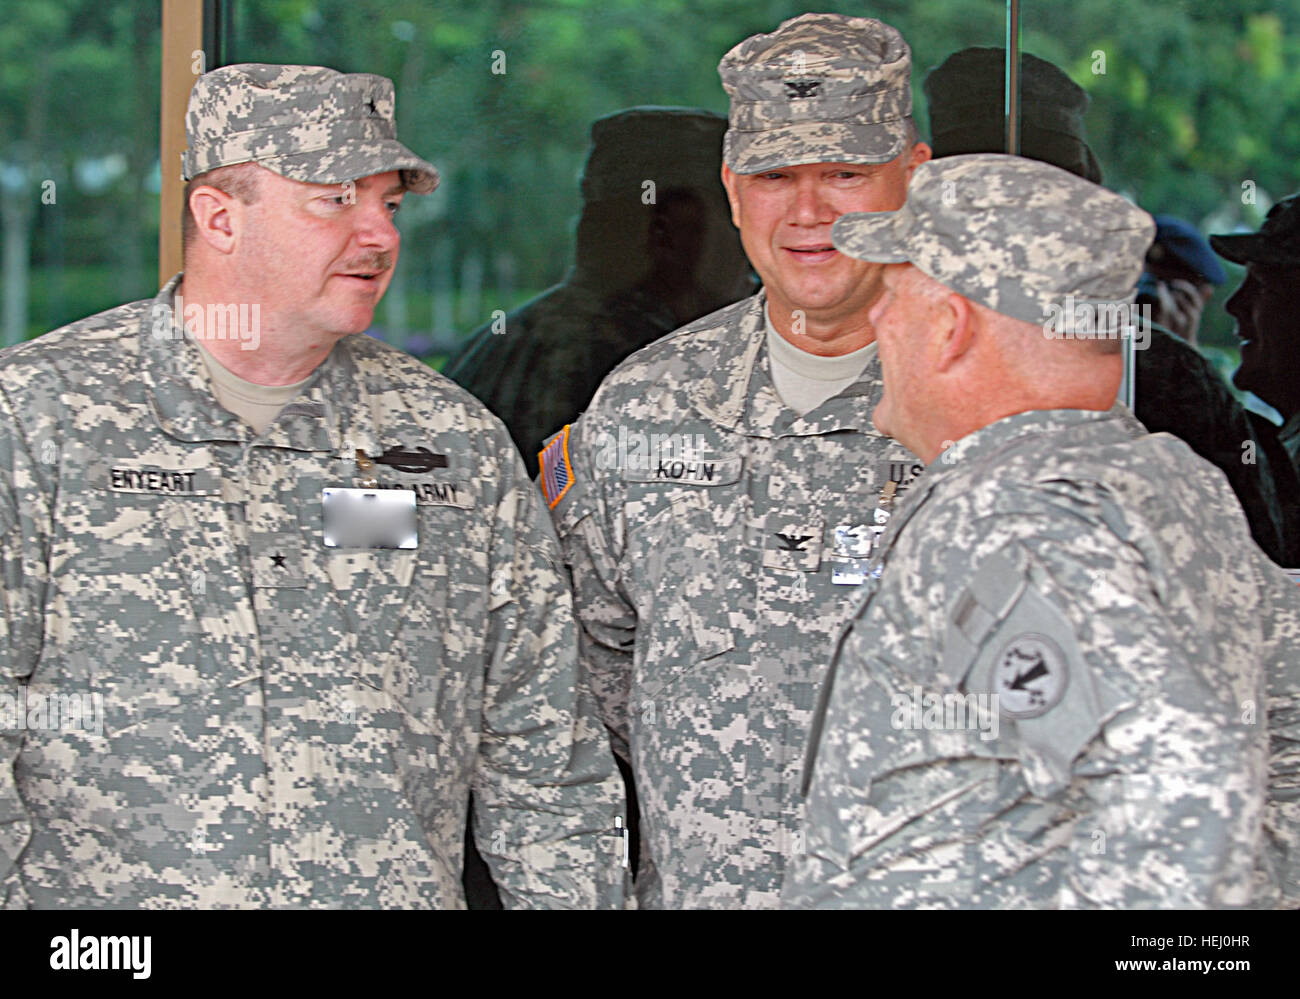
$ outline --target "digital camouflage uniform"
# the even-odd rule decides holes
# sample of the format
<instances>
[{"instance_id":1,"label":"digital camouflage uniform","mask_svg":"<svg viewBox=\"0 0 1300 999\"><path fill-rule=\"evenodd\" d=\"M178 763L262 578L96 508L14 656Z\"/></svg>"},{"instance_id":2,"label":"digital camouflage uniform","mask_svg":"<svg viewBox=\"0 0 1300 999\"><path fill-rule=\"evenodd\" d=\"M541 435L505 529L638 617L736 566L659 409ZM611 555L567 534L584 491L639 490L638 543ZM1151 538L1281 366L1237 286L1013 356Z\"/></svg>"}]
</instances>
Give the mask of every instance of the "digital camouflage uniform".
<instances>
[{"instance_id":1,"label":"digital camouflage uniform","mask_svg":"<svg viewBox=\"0 0 1300 999\"><path fill-rule=\"evenodd\" d=\"M475 790L478 841L504 894L516 905L590 907L615 883L613 826L621 795L602 732L576 674L570 600L545 512L503 428L472 397L410 357L365 336L346 337L261 437L215 404L196 345L153 336L154 308L166 308L174 281L159 295L74 324L0 355L0 535L3 539L5 674L9 692L102 694L103 736L79 731L7 731L5 883L10 901L42 906L457 906L467 795ZM324 548L321 539L321 489L357 484L355 448L377 457L395 450L418 453L376 467L379 486L416 491L419 539L416 550Z\"/></svg>"},{"instance_id":2,"label":"digital camouflage uniform","mask_svg":"<svg viewBox=\"0 0 1300 999\"><path fill-rule=\"evenodd\" d=\"M1041 408L998 419L946 446L893 517L873 558L872 583L840 637L809 742L806 855L791 866L783 901L792 906L953 907L1242 906L1300 900L1300 594L1250 540L1248 525L1222 473L1168 434L1150 435L1118 404L1108 412ZM863 260L909 262L953 291L1011 318L1035 324L1067 294L1098 305L1129 301L1153 227L1148 216L1115 195L1050 166L1010 156L960 156L919 166L902 211L842 217L833 231L836 247Z\"/></svg>"},{"instance_id":3,"label":"digital camouflage uniform","mask_svg":"<svg viewBox=\"0 0 1300 999\"><path fill-rule=\"evenodd\" d=\"M834 635L853 602L876 530L876 503L887 484L905 488L920 468L914 456L875 431L870 418L880 394L879 365L873 360L853 384L802 417L785 405L774 389L766 345L765 292L688 325L635 354L607 377L579 422L552 438L542 453L540 474L572 573L583 658L617 749L629 755L641 808L641 854L636 893L641 907L775 907L787 858L800 851L797 781L809 720ZM731 103L723 160L738 174L816 162L882 163L903 153L908 136L910 50L896 30L873 19L810 13L736 45L718 69Z\"/></svg>"},{"instance_id":4,"label":"digital camouflage uniform","mask_svg":"<svg viewBox=\"0 0 1300 999\"><path fill-rule=\"evenodd\" d=\"M826 907L1188 907L1274 904L1284 875L1294 902L1300 902L1300 591L1253 545L1244 518L1223 476L1170 435L1148 435L1121 406L1109 413L1057 410L1014 415L963 438L931 465L893 521L878 560L883 572L839 641L823 735L817 747L808 802L808 856L792 868L785 904ZM1050 675L1021 681L1021 689L1047 695L1028 718L1000 717L996 739L978 721L970 695L1003 694L1034 667L1033 655L1042 654ZM967 727L915 727L912 719L947 695L946 721L966 717ZM1267 813L1261 791L1267 779L1273 794Z\"/></svg>"},{"instance_id":5,"label":"digital camouflage uniform","mask_svg":"<svg viewBox=\"0 0 1300 999\"><path fill-rule=\"evenodd\" d=\"M10 901L41 906L455 906L461 903L461 850L468 790L476 793L477 840L509 905L590 907L615 884L613 827L621 795L602 732L576 674L570 600L544 509L501 425L470 396L415 360L368 337L346 337L261 438L214 402L196 345L153 336L153 309L167 304L174 281L157 298L114 309L6 352L0 360L4 434L0 439L0 535L3 539L5 673L9 692L102 694L103 736L80 731L7 731L5 881ZM431 467L376 465L380 487L415 489L420 546L415 550L325 548L321 541L321 490L357 484L356 447L370 455L426 449Z\"/></svg>"},{"instance_id":6,"label":"digital camouflage uniform","mask_svg":"<svg viewBox=\"0 0 1300 999\"><path fill-rule=\"evenodd\" d=\"M478 842L508 905L538 907L618 906L622 892L614 827L623 794L587 686L579 680L571 602L552 526L502 425L472 397L414 359L365 336L345 336L261 435L217 404L199 350L172 321L177 276L155 297L96 315L0 354L0 642L3 767L0 771L0 901L39 907L462 907L462 842L471 787ZM374 76L345 77L313 67L227 67L201 79L191 100L189 173L223 162L199 137L213 130L199 117L251 103L253 119L280 107L276 87L303 83L284 100L345 119L320 126L331 143L365 140L341 166L333 149L318 153L349 177L403 167L413 185L431 190L425 164L382 136L391 133L391 84ZM322 490L365 485L372 477L381 488L414 492L417 539L414 548L325 547ZM100 726L25 728L11 707L88 694L103 704ZM292 146L290 122L277 119L264 132Z\"/></svg>"},{"instance_id":7,"label":"digital camouflage uniform","mask_svg":"<svg viewBox=\"0 0 1300 999\"><path fill-rule=\"evenodd\" d=\"M878 496L887 482L909 483L921 466L908 451L876 432L870 420L880 392L878 363L873 362L856 383L802 418L784 406L772 385L765 342L764 297L760 294L706 318L637 353L609 376L582 418L568 430L565 472L571 479L553 512L573 580L584 657L605 719L632 763L641 804L641 863L658 871L638 878L638 899L644 907L762 907L776 905L785 862L797 846L798 814L796 787L808 724L833 637L860 589L848 556L868 550ZM859 547L835 539L837 528L853 529ZM833 582L837 568L855 581Z\"/></svg>"}]
</instances>

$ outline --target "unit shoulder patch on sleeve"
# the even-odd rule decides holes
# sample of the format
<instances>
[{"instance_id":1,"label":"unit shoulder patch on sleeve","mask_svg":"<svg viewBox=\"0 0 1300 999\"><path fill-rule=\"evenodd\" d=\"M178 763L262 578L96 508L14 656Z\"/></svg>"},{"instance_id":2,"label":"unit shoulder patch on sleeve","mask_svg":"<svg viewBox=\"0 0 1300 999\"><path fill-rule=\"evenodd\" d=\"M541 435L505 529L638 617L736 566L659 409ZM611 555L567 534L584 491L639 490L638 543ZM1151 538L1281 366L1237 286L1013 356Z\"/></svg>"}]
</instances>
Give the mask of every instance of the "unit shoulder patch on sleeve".
<instances>
[{"instance_id":1,"label":"unit shoulder patch on sleeve","mask_svg":"<svg viewBox=\"0 0 1300 999\"><path fill-rule=\"evenodd\" d=\"M1011 728L1025 779L1034 794L1045 798L1062 790L1072 779L1072 765L1109 719L1133 702L1087 662L1073 623L1055 602L1064 597L1027 554L1013 545L985 559L950 608L944 651L945 670L960 678L963 691L988 697Z\"/></svg>"}]
</instances>

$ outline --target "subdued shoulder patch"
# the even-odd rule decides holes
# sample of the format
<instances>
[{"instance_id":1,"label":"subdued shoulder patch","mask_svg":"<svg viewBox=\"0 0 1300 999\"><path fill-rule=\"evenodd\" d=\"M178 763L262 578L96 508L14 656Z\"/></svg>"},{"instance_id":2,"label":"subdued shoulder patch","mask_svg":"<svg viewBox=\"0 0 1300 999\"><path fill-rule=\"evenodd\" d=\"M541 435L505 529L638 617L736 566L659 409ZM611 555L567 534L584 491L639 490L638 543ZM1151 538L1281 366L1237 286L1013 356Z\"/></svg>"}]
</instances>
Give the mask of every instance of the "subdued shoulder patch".
<instances>
[{"instance_id":1,"label":"subdued shoulder patch","mask_svg":"<svg viewBox=\"0 0 1300 999\"><path fill-rule=\"evenodd\" d=\"M550 509L554 509L574 483L574 477L569 457L568 444L571 425L566 426L548 442L539 453L539 481Z\"/></svg>"},{"instance_id":2,"label":"subdued shoulder patch","mask_svg":"<svg viewBox=\"0 0 1300 999\"><path fill-rule=\"evenodd\" d=\"M1059 645L1048 636L1034 632L1023 632L1004 642L994 660L994 688L1002 714L1011 718L1028 719L1044 714L1059 702L1069 681L1066 657Z\"/></svg>"},{"instance_id":3,"label":"subdued shoulder patch","mask_svg":"<svg viewBox=\"0 0 1300 999\"><path fill-rule=\"evenodd\" d=\"M1068 600L1085 601L1088 596L1063 590L1030 555L1015 542L983 559L951 605L944 643L944 671L959 680L962 692L988 697L1001 717L1009 720L1009 731L1002 736L1004 745L1014 746L1028 787L1039 798L1057 794L1073 780L1073 764L1111 718L1135 702L1103 673L1104 655L1093 665L1085 656L1074 625L1058 604Z\"/></svg>"}]
</instances>

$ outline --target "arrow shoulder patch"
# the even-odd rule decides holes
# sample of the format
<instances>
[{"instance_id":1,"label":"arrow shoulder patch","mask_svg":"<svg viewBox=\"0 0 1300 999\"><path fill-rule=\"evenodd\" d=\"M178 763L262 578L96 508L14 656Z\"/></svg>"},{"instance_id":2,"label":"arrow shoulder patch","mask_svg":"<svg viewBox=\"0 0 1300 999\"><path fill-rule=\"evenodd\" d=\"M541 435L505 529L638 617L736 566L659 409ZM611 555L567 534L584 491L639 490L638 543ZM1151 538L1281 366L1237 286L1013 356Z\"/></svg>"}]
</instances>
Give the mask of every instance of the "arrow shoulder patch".
<instances>
[{"instance_id":1,"label":"arrow shoulder patch","mask_svg":"<svg viewBox=\"0 0 1300 999\"><path fill-rule=\"evenodd\" d=\"M1027 719L1043 715L1060 702L1069 680L1066 657L1058 644L1045 635L1034 632L1024 632L1003 643L994 660L993 685L1002 714L1010 718Z\"/></svg>"}]
</instances>

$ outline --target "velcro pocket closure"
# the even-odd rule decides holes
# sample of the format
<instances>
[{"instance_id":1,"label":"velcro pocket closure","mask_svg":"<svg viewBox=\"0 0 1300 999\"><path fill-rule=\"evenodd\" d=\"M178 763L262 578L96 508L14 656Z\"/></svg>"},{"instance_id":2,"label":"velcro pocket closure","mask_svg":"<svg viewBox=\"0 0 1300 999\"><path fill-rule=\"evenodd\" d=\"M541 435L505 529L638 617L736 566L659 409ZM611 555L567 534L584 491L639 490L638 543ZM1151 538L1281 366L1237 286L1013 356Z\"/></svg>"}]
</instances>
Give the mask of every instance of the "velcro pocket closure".
<instances>
[{"instance_id":1,"label":"velcro pocket closure","mask_svg":"<svg viewBox=\"0 0 1300 999\"><path fill-rule=\"evenodd\" d=\"M648 630L644 659L654 673L640 676L640 693L653 696L701 663L735 648L729 617L723 564L716 529L707 504L686 499L667 508L643 534L637 546L643 556L640 569L653 589L653 609L650 617L642 616L637 626Z\"/></svg>"}]
</instances>

